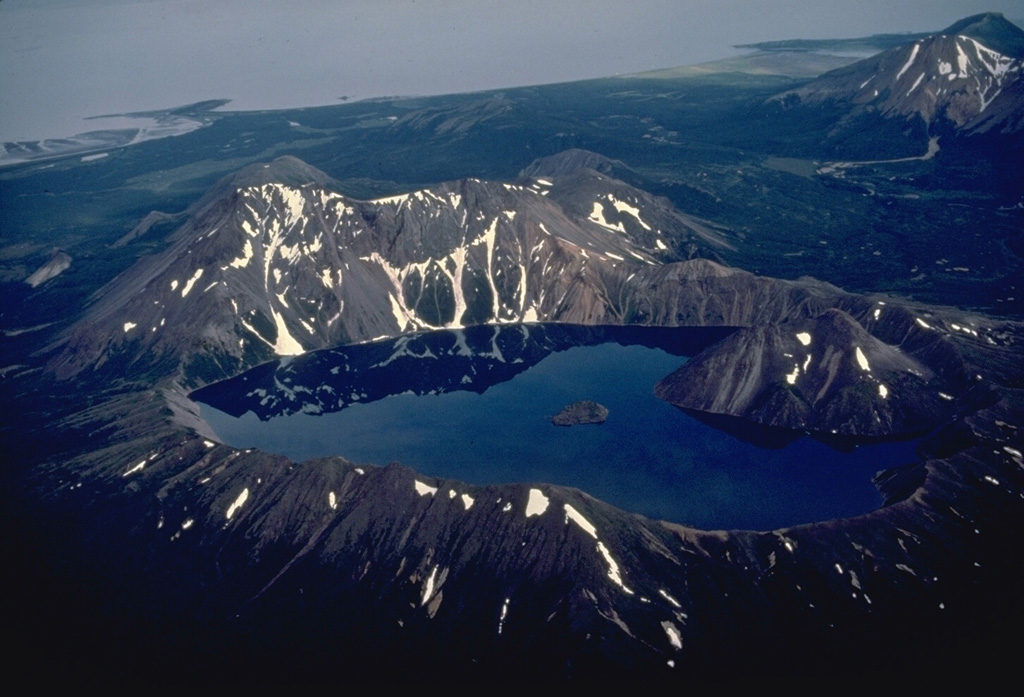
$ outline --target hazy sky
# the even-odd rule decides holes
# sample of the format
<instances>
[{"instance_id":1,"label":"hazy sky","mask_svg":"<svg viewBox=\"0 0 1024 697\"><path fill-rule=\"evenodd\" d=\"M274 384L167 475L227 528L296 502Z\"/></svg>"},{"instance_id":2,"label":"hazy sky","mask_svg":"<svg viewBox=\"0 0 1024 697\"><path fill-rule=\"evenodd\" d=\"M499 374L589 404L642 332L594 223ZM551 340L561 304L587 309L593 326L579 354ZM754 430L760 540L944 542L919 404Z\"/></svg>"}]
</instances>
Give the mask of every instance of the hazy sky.
<instances>
[{"instance_id":1,"label":"hazy sky","mask_svg":"<svg viewBox=\"0 0 1024 697\"><path fill-rule=\"evenodd\" d=\"M875 33L938 30L965 16L985 11L1000 11L1012 20L1024 17L1024 0L537 0L288 0L1 0L0 5L0 141L67 136L99 126L81 121L85 116L167 108L206 99L231 98L230 109L279 108L337 103L337 98L446 93L605 76L701 62L732 55L731 45L774 39L852 37Z\"/></svg>"}]
</instances>

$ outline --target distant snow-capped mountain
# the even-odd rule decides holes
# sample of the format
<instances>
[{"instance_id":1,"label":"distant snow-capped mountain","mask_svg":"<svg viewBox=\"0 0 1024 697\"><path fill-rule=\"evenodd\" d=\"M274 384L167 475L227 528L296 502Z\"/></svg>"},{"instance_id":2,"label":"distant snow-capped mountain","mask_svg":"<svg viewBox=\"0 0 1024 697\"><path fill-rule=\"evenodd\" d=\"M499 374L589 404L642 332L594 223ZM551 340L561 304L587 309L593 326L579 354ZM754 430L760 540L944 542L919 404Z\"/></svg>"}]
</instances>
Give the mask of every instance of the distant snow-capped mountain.
<instances>
[{"instance_id":1,"label":"distant snow-capped mountain","mask_svg":"<svg viewBox=\"0 0 1024 697\"><path fill-rule=\"evenodd\" d=\"M1021 71L1024 54L1024 32L998 14L991 13L964 19L938 34L898 46L856 63L827 73L799 88L774 98L788 107L829 103L840 106L845 112L844 120L871 113L887 118L921 118L930 131L938 126L969 134L986 132L1017 133L1024 124L1024 78Z\"/></svg>"}]
</instances>

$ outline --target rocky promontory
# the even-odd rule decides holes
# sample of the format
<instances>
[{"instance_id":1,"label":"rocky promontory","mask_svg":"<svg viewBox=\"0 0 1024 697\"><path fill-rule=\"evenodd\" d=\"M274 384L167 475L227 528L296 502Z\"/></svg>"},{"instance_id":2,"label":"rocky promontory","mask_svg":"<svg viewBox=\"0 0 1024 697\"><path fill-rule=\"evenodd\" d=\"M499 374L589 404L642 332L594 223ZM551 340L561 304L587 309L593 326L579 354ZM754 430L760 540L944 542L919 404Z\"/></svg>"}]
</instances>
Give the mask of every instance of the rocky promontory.
<instances>
[{"instance_id":1,"label":"rocky promontory","mask_svg":"<svg viewBox=\"0 0 1024 697\"><path fill-rule=\"evenodd\" d=\"M875 338L845 311L831 308L815 318L744 328L695 357L660 382L655 389L656 396L682 408L743 418L761 425L846 435L879 437L910 434L935 428L948 418L954 406L956 389L916 358ZM880 305L875 311L876 321L886 309Z\"/></svg>"}]
</instances>

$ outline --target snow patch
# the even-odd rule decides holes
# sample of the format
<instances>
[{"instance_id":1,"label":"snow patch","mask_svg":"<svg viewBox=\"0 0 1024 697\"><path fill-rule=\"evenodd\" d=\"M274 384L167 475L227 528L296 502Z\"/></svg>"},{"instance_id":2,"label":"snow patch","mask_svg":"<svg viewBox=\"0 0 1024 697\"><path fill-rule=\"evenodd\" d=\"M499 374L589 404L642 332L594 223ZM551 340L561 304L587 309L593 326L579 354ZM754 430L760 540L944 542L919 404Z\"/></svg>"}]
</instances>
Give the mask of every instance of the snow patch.
<instances>
[{"instance_id":1,"label":"snow patch","mask_svg":"<svg viewBox=\"0 0 1024 697\"><path fill-rule=\"evenodd\" d=\"M332 510L337 510L337 500L335 492L330 491L328 496L328 500L329 506Z\"/></svg>"},{"instance_id":2,"label":"snow patch","mask_svg":"<svg viewBox=\"0 0 1024 697\"><path fill-rule=\"evenodd\" d=\"M915 43L912 49L910 56L905 64L897 74L896 79L898 81L906 71L910 68L917 56L920 46L918 43Z\"/></svg>"},{"instance_id":3,"label":"snow patch","mask_svg":"<svg viewBox=\"0 0 1024 697\"><path fill-rule=\"evenodd\" d=\"M466 511L470 510L475 500L473 497L467 494L462 494L461 499Z\"/></svg>"},{"instance_id":4,"label":"snow patch","mask_svg":"<svg viewBox=\"0 0 1024 697\"><path fill-rule=\"evenodd\" d=\"M438 565L435 565L424 585L422 598L421 602L421 606L426 605L433 595L436 575L438 569Z\"/></svg>"},{"instance_id":5,"label":"snow patch","mask_svg":"<svg viewBox=\"0 0 1024 697\"><path fill-rule=\"evenodd\" d=\"M549 499L538 489L532 487L529 491L529 496L525 512L525 517L538 516L542 515L547 509L549 505Z\"/></svg>"},{"instance_id":6,"label":"snow patch","mask_svg":"<svg viewBox=\"0 0 1024 697\"><path fill-rule=\"evenodd\" d=\"M682 607L680 603L666 591L663 589L659 589L659 594L664 598L671 604L678 609Z\"/></svg>"},{"instance_id":7,"label":"snow patch","mask_svg":"<svg viewBox=\"0 0 1024 697\"><path fill-rule=\"evenodd\" d=\"M599 540L597 546L598 552L602 555L609 567L608 576L612 582L621 587L627 593L631 595L635 593L624 584L618 565L612 557L606 546Z\"/></svg>"},{"instance_id":8,"label":"snow patch","mask_svg":"<svg viewBox=\"0 0 1024 697\"><path fill-rule=\"evenodd\" d=\"M504 622L506 618L509 606L510 598L506 597L502 606L497 630L499 635L502 633L503 629Z\"/></svg>"},{"instance_id":9,"label":"snow patch","mask_svg":"<svg viewBox=\"0 0 1024 697\"><path fill-rule=\"evenodd\" d=\"M424 483L414 479L414 486L415 490L420 496L431 495L431 496L435 495L438 489L436 487L432 487Z\"/></svg>"},{"instance_id":10,"label":"snow patch","mask_svg":"<svg viewBox=\"0 0 1024 697\"><path fill-rule=\"evenodd\" d=\"M607 229L620 232L625 233L626 231L621 222L613 226L607 222L604 216L604 209L602 204L598 202L594 202L592 211L588 217L588 220L597 224Z\"/></svg>"},{"instance_id":11,"label":"snow patch","mask_svg":"<svg viewBox=\"0 0 1024 697\"><path fill-rule=\"evenodd\" d=\"M986 47L970 37L963 37L972 44L979 59L992 76L998 79L1002 77L1006 72L1010 71L1014 62L1013 58L1006 56Z\"/></svg>"},{"instance_id":12,"label":"snow patch","mask_svg":"<svg viewBox=\"0 0 1024 697\"><path fill-rule=\"evenodd\" d=\"M812 338L811 334L806 332L801 332L796 334L796 337L804 347L810 345Z\"/></svg>"},{"instance_id":13,"label":"snow patch","mask_svg":"<svg viewBox=\"0 0 1024 697\"><path fill-rule=\"evenodd\" d=\"M493 306L492 309L492 317L497 321L499 317L500 305L500 295L494 281L493 260L496 235L497 218L494 218L488 228L481 237L474 241L472 244L484 243L486 251L486 271L485 275L491 290Z\"/></svg>"},{"instance_id":14,"label":"snow patch","mask_svg":"<svg viewBox=\"0 0 1024 697\"><path fill-rule=\"evenodd\" d=\"M226 512L226 519L230 520L236 512L247 500L249 496L249 489L246 487L229 507Z\"/></svg>"},{"instance_id":15,"label":"snow patch","mask_svg":"<svg viewBox=\"0 0 1024 697\"><path fill-rule=\"evenodd\" d=\"M123 324L124 333L128 333L129 331L137 326L136 323L131 322L127 322Z\"/></svg>"},{"instance_id":16,"label":"snow patch","mask_svg":"<svg viewBox=\"0 0 1024 697\"><path fill-rule=\"evenodd\" d=\"M661 623L662 626L672 646L677 650L682 649L682 641L679 632L673 623L666 620Z\"/></svg>"},{"instance_id":17,"label":"snow patch","mask_svg":"<svg viewBox=\"0 0 1024 697\"><path fill-rule=\"evenodd\" d=\"M126 477L136 472L141 471L144 467L147 461L143 460L137 464L125 471L122 475L122 477Z\"/></svg>"},{"instance_id":18,"label":"snow patch","mask_svg":"<svg viewBox=\"0 0 1024 697\"><path fill-rule=\"evenodd\" d=\"M280 356L289 356L300 355L306 351L303 347L289 332L285 323L282 315L272 308L271 313L274 319L277 332L277 339L273 347L276 354Z\"/></svg>"},{"instance_id":19,"label":"snow patch","mask_svg":"<svg viewBox=\"0 0 1024 697\"><path fill-rule=\"evenodd\" d=\"M906 93L908 97L920 84L923 80L925 76L925 72L922 72L913 84L909 91Z\"/></svg>"},{"instance_id":20,"label":"snow patch","mask_svg":"<svg viewBox=\"0 0 1024 697\"><path fill-rule=\"evenodd\" d=\"M959 71L958 77L963 78L967 77L966 69L968 64L968 58L958 41L956 45L958 53L957 59Z\"/></svg>"},{"instance_id":21,"label":"snow patch","mask_svg":"<svg viewBox=\"0 0 1024 697\"><path fill-rule=\"evenodd\" d=\"M650 226L643 221L639 215L640 211L639 208L631 206L628 204L614 199L613 197L609 196L613 202L614 208L618 211L627 213L634 217L643 228L649 231L651 230Z\"/></svg>"},{"instance_id":22,"label":"snow patch","mask_svg":"<svg viewBox=\"0 0 1024 697\"><path fill-rule=\"evenodd\" d=\"M880 383L878 386L879 391L879 395L884 399L886 399L888 395L888 390L886 385Z\"/></svg>"},{"instance_id":23,"label":"snow patch","mask_svg":"<svg viewBox=\"0 0 1024 697\"><path fill-rule=\"evenodd\" d=\"M243 250L241 256L230 262L230 266L237 268L243 268L247 266L254 255L253 248L249 239L245 239Z\"/></svg>"},{"instance_id":24,"label":"snow patch","mask_svg":"<svg viewBox=\"0 0 1024 697\"><path fill-rule=\"evenodd\" d=\"M371 200L369 203L383 205L396 204L400 204L406 201L411 195L407 193L398 195Z\"/></svg>"},{"instance_id":25,"label":"snow patch","mask_svg":"<svg viewBox=\"0 0 1024 697\"><path fill-rule=\"evenodd\" d=\"M564 504L564 508L566 516L566 525L571 520L587 533L595 539L597 539L597 534L596 527L583 517L575 508L568 504Z\"/></svg>"},{"instance_id":26,"label":"snow patch","mask_svg":"<svg viewBox=\"0 0 1024 697\"><path fill-rule=\"evenodd\" d=\"M865 371L870 372L870 366L868 361L866 357L861 348L862 347L857 346L855 350L856 361L861 369Z\"/></svg>"},{"instance_id":27,"label":"snow patch","mask_svg":"<svg viewBox=\"0 0 1024 697\"><path fill-rule=\"evenodd\" d=\"M203 269L199 267L195 272L191 278L187 281L182 291L181 296L182 298L186 297L192 288L195 283L199 280L203 273Z\"/></svg>"}]
</instances>

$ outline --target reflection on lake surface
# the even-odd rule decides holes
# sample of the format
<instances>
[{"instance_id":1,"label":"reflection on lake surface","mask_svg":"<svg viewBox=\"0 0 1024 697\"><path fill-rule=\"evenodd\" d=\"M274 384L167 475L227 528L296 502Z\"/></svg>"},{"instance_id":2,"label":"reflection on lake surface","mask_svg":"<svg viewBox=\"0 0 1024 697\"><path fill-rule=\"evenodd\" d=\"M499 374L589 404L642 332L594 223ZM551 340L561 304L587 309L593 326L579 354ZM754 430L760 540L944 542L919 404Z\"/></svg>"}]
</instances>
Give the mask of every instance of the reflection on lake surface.
<instances>
[{"instance_id":1,"label":"reflection on lake surface","mask_svg":"<svg viewBox=\"0 0 1024 697\"><path fill-rule=\"evenodd\" d=\"M781 447L766 448L760 431L725 433L654 397L653 385L704 346L724 336L723 330L582 327L562 325L516 325L436 332L323 351L261 366L240 376L192 393L210 427L228 444L280 453L298 460L335 453L357 462L384 464L397 460L425 474L473 483L546 482L576 487L626 510L702 528L772 528L859 514L875 509L882 501L870 478L876 471L916 460L913 441L866 445L842 453L810 438L799 438ZM597 401L610 410L605 424L556 427L549 419L568 404L584 399Z\"/></svg>"}]
</instances>

